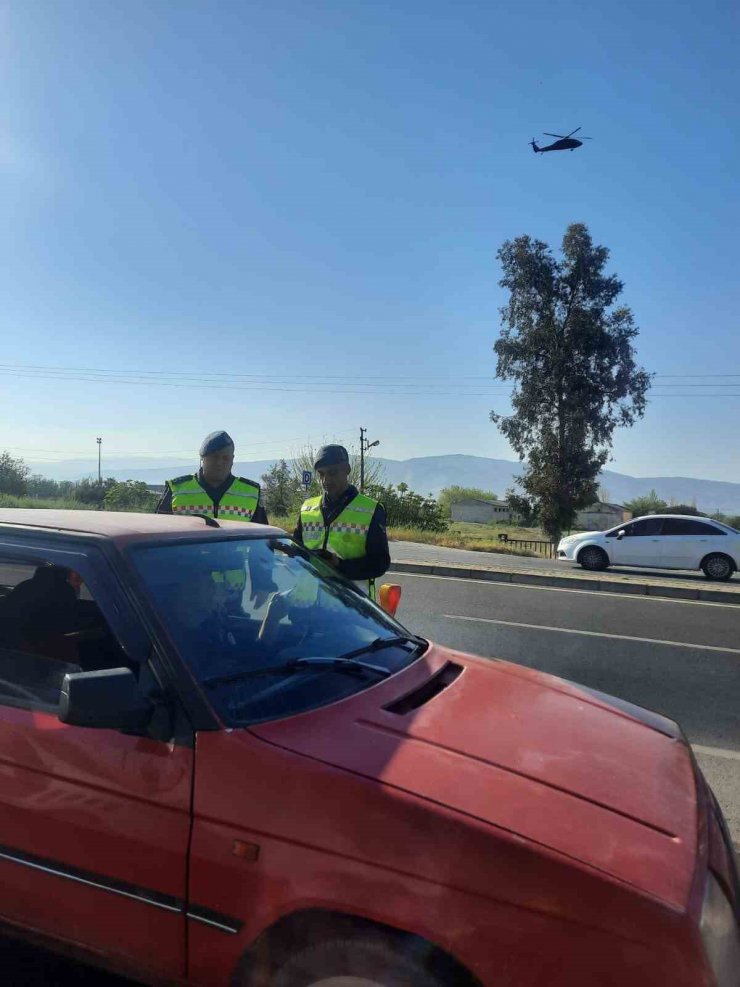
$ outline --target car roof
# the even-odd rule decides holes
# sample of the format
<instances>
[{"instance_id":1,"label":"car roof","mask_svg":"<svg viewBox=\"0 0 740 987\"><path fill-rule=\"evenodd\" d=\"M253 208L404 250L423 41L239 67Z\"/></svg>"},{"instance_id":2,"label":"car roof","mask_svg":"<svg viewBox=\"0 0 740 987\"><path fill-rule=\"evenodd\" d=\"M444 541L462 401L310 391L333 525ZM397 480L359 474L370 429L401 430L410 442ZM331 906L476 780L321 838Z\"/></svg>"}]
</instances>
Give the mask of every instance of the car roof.
<instances>
[{"instance_id":1,"label":"car roof","mask_svg":"<svg viewBox=\"0 0 740 987\"><path fill-rule=\"evenodd\" d=\"M698 515L686 515L672 514L668 514L657 514L641 515L630 520L634 521L652 518L667 519L679 519L715 523L720 523L710 517Z\"/></svg>"},{"instance_id":2,"label":"car roof","mask_svg":"<svg viewBox=\"0 0 740 987\"><path fill-rule=\"evenodd\" d=\"M207 525L202 517L102 511L6 508L0 510L0 530L17 532L22 530L89 535L110 539L120 545L132 541L153 541L219 537L223 538L224 534L249 538L260 538L285 535L284 531L273 526L233 521L218 521L218 527Z\"/></svg>"}]
</instances>

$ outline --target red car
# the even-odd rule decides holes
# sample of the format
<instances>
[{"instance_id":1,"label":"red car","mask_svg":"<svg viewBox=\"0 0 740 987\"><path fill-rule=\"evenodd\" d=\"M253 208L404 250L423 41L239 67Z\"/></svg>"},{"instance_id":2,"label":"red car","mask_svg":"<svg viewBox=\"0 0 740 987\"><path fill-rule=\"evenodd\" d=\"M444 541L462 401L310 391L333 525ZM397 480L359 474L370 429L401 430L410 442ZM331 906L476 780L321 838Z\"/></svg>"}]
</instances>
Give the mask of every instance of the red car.
<instances>
[{"instance_id":1,"label":"red car","mask_svg":"<svg viewBox=\"0 0 740 987\"><path fill-rule=\"evenodd\" d=\"M0 911L6 928L149 983L291 987L531 987L624 987L729 987L740 983L739 895L735 861L721 813L678 726L663 717L571 683L512 664L464 655L419 639L277 529L205 519L82 512L5 510L0 514Z\"/></svg>"}]
</instances>

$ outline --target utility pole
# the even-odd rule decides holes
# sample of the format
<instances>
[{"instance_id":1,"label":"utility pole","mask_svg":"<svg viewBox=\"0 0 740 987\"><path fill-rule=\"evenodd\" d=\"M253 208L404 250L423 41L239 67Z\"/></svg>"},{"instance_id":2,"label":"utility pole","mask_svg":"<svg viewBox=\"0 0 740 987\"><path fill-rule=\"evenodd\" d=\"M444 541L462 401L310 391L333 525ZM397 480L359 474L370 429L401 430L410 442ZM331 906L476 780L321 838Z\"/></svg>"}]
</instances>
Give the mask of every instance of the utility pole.
<instances>
[{"instance_id":1,"label":"utility pole","mask_svg":"<svg viewBox=\"0 0 740 987\"><path fill-rule=\"evenodd\" d=\"M364 492L365 474L365 453L370 449L379 445L379 439L371 443L366 437L367 429L360 427L360 492Z\"/></svg>"},{"instance_id":2,"label":"utility pole","mask_svg":"<svg viewBox=\"0 0 740 987\"><path fill-rule=\"evenodd\" d=\"M101 487L102 485L101 459L102 437L97 437L96 441L98 446L98 482Z\"/></svg>"}]
</instances>

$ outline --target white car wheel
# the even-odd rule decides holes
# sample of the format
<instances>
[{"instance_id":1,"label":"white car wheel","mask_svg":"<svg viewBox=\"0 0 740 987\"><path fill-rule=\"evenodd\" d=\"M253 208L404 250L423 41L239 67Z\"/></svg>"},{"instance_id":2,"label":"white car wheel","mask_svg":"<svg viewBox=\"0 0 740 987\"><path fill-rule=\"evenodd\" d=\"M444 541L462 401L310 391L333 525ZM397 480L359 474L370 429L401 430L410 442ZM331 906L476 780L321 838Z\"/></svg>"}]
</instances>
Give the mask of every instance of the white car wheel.
<instances>
[{"instance_id":1,"label":"white car wheel","mask_svg":"<svg viewBox=\"0 0 740 987\"><path fill-rule=\"evenodd\" d=\"M579 552L577 559L578 563L586 569L593 571L602 571L609 567L609 559L605 551L597 546L588 546Z\"/></svg>"},{"instance_id":2,"label":"white car wheel","mask_svg":"<svg viewBox=\"0 0 740 987\"><path fill-rule=\"evenodd\" d=\"M705 575L709 580L716 581L726 581L730 579L734 571L735 567L733 561L727 556L719 553L715 553L706 557L702 563L701 567Z\"/></svg>"}]
</instances>

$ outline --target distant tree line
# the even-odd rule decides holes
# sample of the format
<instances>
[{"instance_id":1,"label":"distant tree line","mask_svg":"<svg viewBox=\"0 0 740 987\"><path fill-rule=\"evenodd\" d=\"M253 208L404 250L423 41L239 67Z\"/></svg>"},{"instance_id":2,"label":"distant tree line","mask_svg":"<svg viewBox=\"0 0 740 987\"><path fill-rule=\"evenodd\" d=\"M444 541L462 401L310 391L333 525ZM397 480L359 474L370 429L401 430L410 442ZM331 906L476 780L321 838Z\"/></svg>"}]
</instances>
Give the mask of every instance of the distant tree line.
<instances>
[{"instance_id":1,"label":"distant tree line","mask_svg":"<svg viewBox=\"0 0 740 987\"><path fill-rule=\"evenodd\" d=\"M413 527L429 531L446 531L448 516L439 502L431 494L424 496L410 490L406 483L395 485L383 483L382 467L376 462L368 460L365 469L365 493L385 506L388 527ZM262 496L266 511L271 518L293 520L305 498L321 495L321 488L312 466L315 459L314 450L306 450L289 464L285 459L277 461L261 478ZM351 456L350 482L359 487L360 480L358 456ZM302 475L304 470L311 472L312 480L307 491L302 484Z\"/></svg>"},{"instance_id":2,"label":"distant tree line","mask_svg":"<svg viewBox=\"0 0 740 987\"><path fill-rule=\"evenodd\" d=\"M652 514L666 514L687 515L711 518L736 528L740 528L740 515L731 515L718 511L708 514L697 509L695 502L687 504L666 501L658 495L653 488L649 493L625 502L624 506L636 517Z\"/></svg>"},{"instance_id":3,"label":"distant tree line","mask_svg":"<svg viewBox=\"0 0 740 987\"><path fill-rule=\"evenodd\" d=\"M50 500L71 502L84 508L126 511L152 511L156 505L158 497L148 489L144 482L131 480L121 481L108 477L100 482L96 479L89 477L76 481L60 481L33 474L23 459L11 456L9 452L0 452L0 493L16 497L26 497L36 500Z\"/></svg>"}]
</instances>

